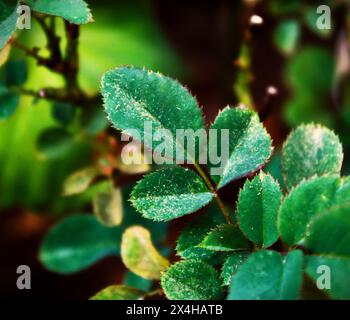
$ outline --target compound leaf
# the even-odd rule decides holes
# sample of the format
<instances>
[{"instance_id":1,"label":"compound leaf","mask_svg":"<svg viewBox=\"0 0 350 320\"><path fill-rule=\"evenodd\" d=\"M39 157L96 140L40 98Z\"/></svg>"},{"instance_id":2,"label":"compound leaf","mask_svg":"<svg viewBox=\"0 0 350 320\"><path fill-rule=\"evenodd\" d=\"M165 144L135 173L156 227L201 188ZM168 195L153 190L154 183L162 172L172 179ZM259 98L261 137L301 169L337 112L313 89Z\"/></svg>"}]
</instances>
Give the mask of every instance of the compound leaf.
<instances>
[{"instance_id":1,"label":"compound leaf","mask_svg":"<svg viewBox=\"0 0 350 320\"><path fill-rule=\"evenodd\" d=\"M228 300L294 300L298 298L302 282L302 276L303 254L300 250L291 251L284 258L280 253L273 251L263 250L252 254L239 268L235 275L233 276L229 290Z\"/></svg>"},{"instance_id":2,"label":"compound leaf","mask_svg":"<svg viewBox=\"0 0 350 320\"><path fill-rule=\"evenodd\" d=\"M161 278L161 285L168 299L173 300L217 300L223 297L223 292L220 277L214 268L208 264L202 261L188 260L175 263L167 270L164 273Z\"/></svg>"},{"instance_id":3,"label":"compound leaf","mask_svg":"<svg viewBox=\"0 0 350 320\"><path fill-rule=\"evenodd\" d=\"M210 138L208 149L210 172L213 178L217 183L219 189L231 181L237 179L257 170L263 166L270 156L272 151L271 142L271 138L261 123L257 114L247 108L241 107L233 108L227 107L219 113L219 114L212 125L210 130L218 130L217 140ZM221 157L220 166L214 160L219 154ZM228 130L229 136L225 138L224 129Z\"/></svg>"},{"instance_id":4,"label":"compound leaf","mask_svg":"<svg viewBox=\"0 0 350 320\"><path fill-rule=\"evenodd\" d=\"M329 129L318 125L310 124L300 126L290 134L285 143L282 150L281 164L285 179L286 184L289 189L297 184L305 178L309 178L315 175L336 174L340 173L343 157L342 146L337 136Z\"/></svg>"},{"instance_id":5,"label":"compound leaf","mask_svg":"<svg viewBox=\"0 0 350 320\"><path fill-rule=\"evenodd\" d=\"M240 228L247 238L255 243L264 247L267 247L273 244L278 238L277 221L278 210L281 203L282 195L279 185L271 176L262 172L251 181L247 180L239 194L237 209L238 211L238 219Z\"/></svg>"},{"instance_id":6,"label":"compound leaf","mask_svg":"<svg viewBox=\"0 0 350 320\"><path fill-rule=\"evenodd\" d=\"M158 253L156 249L152 244L150 232L146 229L140 226L132 226L127 229L122 236L121 255L123 262L129 270L146 279L153 280L159 279L161 274L169 265L169 261Z\"/></svg>"},{"instance_id":7,"label":"compound leaf","mask_svg":"<svg viewBox=\"0 0 350 320\"><path fill-rule=\"evenodd\" d=\"M214 195L207 189L204 183L193 171L179 167L169 167L147 175L136 185L131 195L131 201L133 205L144 217L158 221L167 221L196 211L210 202Z\"/></svg>"}]
</instances>

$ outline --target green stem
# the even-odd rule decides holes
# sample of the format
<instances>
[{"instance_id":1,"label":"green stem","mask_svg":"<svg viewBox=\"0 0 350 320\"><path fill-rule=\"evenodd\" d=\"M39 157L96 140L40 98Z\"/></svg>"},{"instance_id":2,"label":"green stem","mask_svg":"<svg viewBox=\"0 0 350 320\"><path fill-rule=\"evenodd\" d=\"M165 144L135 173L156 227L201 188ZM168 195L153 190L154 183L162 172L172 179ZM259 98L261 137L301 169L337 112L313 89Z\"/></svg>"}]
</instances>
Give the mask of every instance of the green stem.
<instances>
[{"instance_id":1,"label":"green stem","mask_svg":"<svg viewBox=\"0 0 350 320\"><path fill-rule=\"evenodd\" d=\"M233 223L229 214L226 208L213 185L210 180L200 166L200 165L195 162L193 162L196 170L201 177L202 178L209 189L214 195L215 201L217 202L218 206L222 212L223 215L228 224L233 224Z\"/></svg>"}]
</instances>

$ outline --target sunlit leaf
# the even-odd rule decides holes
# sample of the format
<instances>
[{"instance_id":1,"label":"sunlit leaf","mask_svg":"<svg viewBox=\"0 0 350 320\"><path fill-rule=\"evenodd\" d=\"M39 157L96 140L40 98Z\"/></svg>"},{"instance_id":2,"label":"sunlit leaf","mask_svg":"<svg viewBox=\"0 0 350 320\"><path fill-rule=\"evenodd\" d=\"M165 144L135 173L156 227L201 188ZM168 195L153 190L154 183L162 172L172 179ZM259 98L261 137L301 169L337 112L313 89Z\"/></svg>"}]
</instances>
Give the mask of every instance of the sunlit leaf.
<instances>
[{"instance_id":1,"label":"sunlit leaf","mask_svg":"<svg viewBox=\"0 0 350 320\"><path fill-rule=\"evenodd\" d=\"M221 281L219 276L215 269L207 263L201 261L187 260L178 262L173 265L167 270L163 274L161 278L161 285L168 299L173 300L217 300L223 297L223 290L221 286Z\"/></svg>"},{"instance_id":2,"label":"sunlit leaf","mask_svg":"<svg viewBox=\"0 0 350 320\"><path fill-rule=\"evenodd\" d=\"M75 172L69 176L68 176L64 182L63 189L63 195L68 196L84 192L91 184L98 175L98 171L93 167L88 167L86 168L85 168Z\"/></svg>"},{"instance_id":3,"label":"sunlit leaf","mask_svg":"<svg viewBox=\"0 0 350 320\"><path fill-rule=\"evenodd\" d=\"M129 270L146 279L155 280L160 278L161 274L169 265L169 261L158 253L157 249L152 245L151 236L148 230L140 226L132 226L125 231L122 237L121 254L123 262Z\"/></svg>"}]
</instances>

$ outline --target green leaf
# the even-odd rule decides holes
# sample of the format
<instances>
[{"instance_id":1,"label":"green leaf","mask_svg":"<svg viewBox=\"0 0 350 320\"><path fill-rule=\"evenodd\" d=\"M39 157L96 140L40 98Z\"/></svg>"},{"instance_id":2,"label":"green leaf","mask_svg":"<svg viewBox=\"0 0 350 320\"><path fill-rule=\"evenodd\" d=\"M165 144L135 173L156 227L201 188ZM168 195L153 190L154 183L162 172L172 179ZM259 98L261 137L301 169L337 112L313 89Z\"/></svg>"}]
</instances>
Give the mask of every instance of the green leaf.
<instances>
[{"instance_id":1,"label":"green leaf","mask_svg":"<svg viewBox=\"0 0 350 320\"><path fill-rule=\"evenodd\" d=\"M10 55L11 49L12 47L10 43L9 43L2 49L0 49L0 67L2 67L8 60Z\"/></svg>"},{"instance_id":2,"label":"green leaf","mask_svg":"<svg viewBox=\"0 0 350 320\"><path fill-rule=\"evenodd\" d=\"M185 259L197 259L209 262L213 259L215 259L218 253L204 248L199 247L199 245L209 232L212 229L219 224L225 223L225 220L219 209L215 206L211 205L204 213L196 217L190 222L187 225L182 231L177 241L176 250L179 256Z\"/></svg>"},{"instance_id":3,"label":"green leaf","mask_svg":"<svg viewBox=\"0 0 350 320\"><path fill-rule=\"evenodd\" d=\"M141 277L130 271L127 271L123 281L126 286L130 286L143 291L148 292L150 291L152 287L153 281L145 279Z\"/></svg>"},{"instance_id":4,"label":"green leaf","mask_svg":"<svg viewBox=\"0 0 350 320\"><path fill-rule=\"evenodd\" d=\"M99 173L97 169L93 167L89 167L82 169L73 173L64 181L63 188L63 195L68 196L69 196L81 193L87 190L87 189L92 183L98 175Z\"/></svg>"},{"instance_id":5,"label":"green leaf","mask_svg":"<svg viewBox=\"0 0 350 320\"><path fill-rule=\"evenodd\" d=\"M6 65L5 72L6 70L6 82L9 86L13 85L15 86L19 86L23 85L26 81L28 77L28 69L27 62L24 60L10 60Z\"/></svg>"},{"instance_id":6,"label":"green leaf","mask_svg":"<svg viewBox=\"0 0 350 320\"><path fill-rule=\"evenodd\" d=\"M334 119L331 111L328 107L328 103L323 95L317 94L307 91L303 91L300 93L298 93L291 97L286 103L283 108L284 117L288 123L291 127L295 127L304 123L312 122L316 122L324 125L330 127L334 127Z\"/></svg>"},{"instance_id":7,"label":"green leaf","mask_svg":"<svg viewBox=\"0 0 350 320\"><path fill-rule=\"evenodd\" d=\"M273 251L263 250L252 254L241 266L233 277L229 290L228 300L294 300L298 298L302 282L302 276L303 254L300 250L291 251L284 258L280 253Z\"/></svg>"},{"instance_id":8,"label":"green leaf","mask_svg":"<svg viewBox=\"0 0 350 320\"><path fill-rule=\"evenodd\" d=\"M341 169L343 158L343 153L342 146L337 136L330 129L317 125L310 124L300 126L290 134L285 143L282 150L281 164L287 186L289 189L303 180L311 177L315 175L321 176L327 174L339 174Z\"/></svg>"},{"instance_id":9,"label":"green leaf","mask_svg":"<svg viewBox=\"0 0 350 320\"><path fill-rule=\"evenodd\" d=\"M82 0L27 0L26 3L35 11L46 14L61 17L70 22L74 24L84 24L94 21L90 10L86 2Z\"/></svg>"},{"instance_id":10,"label":"green leaf","mask_svg":"<svg viewBox=\"0 0 350 320\"><path fill-rule=\"evenodd\" d=\"M350 200L347 205L333 208L316 216L311 222L308 228L307 235L305 241L305 247L309 249L312 253L342 257L346 257L350 258L350 215Z\"/></svg>"},{"instance_id":11,"label":"green leaf","mask_svg":"<svg viewBox=\"0 0 350 320\"><path fill-rule=\"evenodd\" d=\"M193 171L179 167L172 167L163 169L147 175L141 180L137 184L132 193L130 199L133 205L144 217L158 221L168 221L196 211L210 202L213 197L213 193L209 192L204 183Z\"/></svg>"},{"instance_id":12,"label":"green leaf","mask_svg":"<svg viewBox=\"0 0 350 320\"><path fill-rule=\"evenodd\" d=\"M97 219L103 224L109 227L120 225L122 221L123 215L123 203L122 194L120 188L111 188L110 192L106 193L102 193L96 194L93 200L93 210Z\"/></svg>"},{"instance_id":13,"label":"green leaf","mask_svg":"<svg viewBox=\"0 0 350 320\"><path fill-rule=\"evenodd\" d=\"M74 144L74 138L69 132L62 128L51 127L41 132L38 138L37 142L37 146L36 146L40 156L45 159L56 159L61 157L68 153L72 148Z\"/></svg>"},{"instance_id":14,"label":"green leaf","mask_svg":"<svg viewBox=\"0 0 350 320\"><path fill-rule=\"evenodd\" d=\"M122 259L127 268L136 274L146 279L152 280L156 280L160 278L161 274L170 264L168 260L159 254L157 250L152 244L150 232L146 229L140 226L132 226L125 231L122 237L121 254Z\"/></svg>"},{"instance_id":15,"label":"green leaf","mask_svg":"<svg viewBox=\"0 0 350 320\"><path fill-rule=\"evenodd\" d=\"M238 215L239 227L247 237L247 238L255 243L264 247L268 247L278 240L277 218L279 207L281 203L282 195L279 185L270 175L261 172L251 181L247 180L239 194L237 209Z\"/></svg>"},{"instance_id":16,"label":"green leaf","mask_svg":"<svg viewBox=\"0 0 350 320\"><path fill-rule=\"evenodd\" d=\"M331 176L315 177L309 180L301 182L297 187L292 190L282 203L280 210L279 221L279 229L282 240L289 245L302 244L309 224L316 216L330 208L335 206L339 206L350 201L350 178L344 178L342 179L337 176Z\"/></svg>"},{"instance_id":17,"label":"green leaf","mask_svg":"<svg viewBox=\"0 0 350 320\"><path fill-rule=\"evenodd\" d=\"M142 299L145 293L145 292L142 291L135 288L123 285L112 285L102 290L89 299L92 300L138 300Z\"/></svg>"},{"instance_id":18,"label":"green leaf","mask_svg":"<svg viewBox=\"0 0 350 320\"><path fill-rule=\"evenodd\" d=\"M0 83L0 120L5 119L11 116L16 110L18 106L19 102L19 96L13 93Z\"/></svg>"},{"instance_id":19,"label":"green leaf","mask_svg":"<svg viewBox=\"0 0 350 320\"><path fill-rule=\"evenodd\" d=\"M52 105L52 115L55 120L60 124L64 126L66 126L70 124L73 120L75 116L75 112L76 110L71 104L65 103L59 103L57 102Z\"/></svg>"},{"instance_id":20,"label":"green leaf","mask_svg":"<svg viewBox=\"0 0 350 320\"><path fill-rule=\"evenodd\" d=\"M223 279L224 285L228 286L231 282L232 277L237 271L242 264L246 261L250 254L249 252L235 252L230 255L225 261L222 267L221 276Z\"/></svg>"},{"instance_id":21,"label":"green leaf","mask_svg":"<svg viewBox=\"0 0 350 320\"><path fill-rule=\"evenodd\" d=\"M18 18L17 9L19 2L20 1L12 1L0 0L0 50L4 48L14 32L15 32L16 28L17 20Z\"/></svg>"},{"instance_id":22,"label":"green leaf","mask_svg":"<svg viewBox=\"0 0 350 320\"><path fill-rule=\"evenodd\" d=\"M295 50L298 44L299 39L300 35L300 26L298 21L293 19L289 19L291 20L286 20L281 22L277 27L274 34L274 40L275 44L280 51L285 54L288 55L292 54Z\"/></svg>"},{"instance_id":23,"label":"green leaf","mask_svg":"<svg viewBox=\"0 0 350 320\"><path fill-rule=\"evenodd\" d=\"M200 244L200 247L215 251L233 251L245 249L249 249L249 243L246 239L241 232L238 227L231 225L227 224L223 224L216 227L212 230L209 233Z\"/></svg>"},{"instance_id":24,"label":"green leaf","mask_svg":"<svg viewBox=\"0 0 350 320\"><path fill-rule=\"evenodd\" d=\"M302 92L307 92L320 95L324 93L328 94L332 84L335 67L335 63L333 58L329 52L322 48L314 47L306 47L295 55L290 61L287 68L287 80L291 87L299 93Z\"/></svg>"},{"instance_id":25,"label":"green leaf","mask_svg":"<svg viewBox=\"0 0 350 320\"><path fill-rule=\"evenodd\" d=\"M242 177L252 172L257 170L263 166L270 156L272 151L271 140L269 135L259 120L258 115L250 110L242 107L233 108L227 107L219 113L219 114L210 128L218 130L218 140L211 141L209 145L209 158L211 173L214 179L218 184L219 189L231 181ZM216 156L222 154L226 150L228 151L227 160L224 156L219 167L211 160ZM229 142L226 138L222 141L220 132L223 128L229 130ZM213 174L214 169L218 169L221 171L220 178L217 174Z\"/></svg>"},{"instance_id":26,"label":"green leaf","mask_svg":"<svg viewBox=\"0 0 350 320\"><path fill-rule=\"evenodd\" d=\"M217 300L223 297L223 292L220 277L214 268L206 263L201 261L187 260L178 262L171 266L161 277L161 285L167 298L171 300Z\"/></svg>"},{"instance_id":27,"label":"green leaf","mask_svg":"<svg viewBox=\"0 0 350 320\"><path fill-rule=\"evenodd\" d=\"M118 254L120 241L120 229L114 228L106 228L99 223L94 216L78 214L64 219L54 226L45 237L40 249L39 256L40 260L46 268L57 273L68 274L77 272L90 266L99 260L109 255L113 255Z\"/></svg>"},{"instance_id":28,"label":"green leaf","mask_svg":"<svg viewBox=\"0 0 350 320\"><path fill-rule=\"evenodd\" d=\"M143 143L148 147L155 150L155 153L160 153L164 150L171 150L167 153L167 157L181 161L186 159L194 160L199 149L198 140L194 152L187 155L187 151L190 152L184 145L184 143L177 133L178 129L191 129L195 132L200 129L205 133L201 111L196 100L185 87L181 86L177 81L154 72L136 68L128 67L123 67L106 72L101 81L102 93L104 100L104 107L113 126ZM152 141L153 135L156 130L163 130L162 134L161 141ZM152 129L145 130L145 123L152 125ZM135 129L138 133L139 138L135 136Z\"/></svg>"},{"instance_id":29,"label":"green leaf","mask_svg":"<svg viewBox=\"0 0 350 320\"><path fill-rule=\"evenodd\" d=\"M330 270L330 289L324 288L323 290L327 292L329 295L335 299L344 299L349 300L350 298L349 273L350 275L350 259L341 257L329 256L306 256L306 272L315 282L320 281L323 285L322 276L327 276L326 270Z\"/></svg>"},{"instance_id":30,"label":"green leaf","mask_svg":"<svg viewBox=\"0 0 350 320\"><path fill-rule=\"evenodd\" d=\"M83 113L81 116L81 122L84 128L83 128L85 132L89 135L94 136L102 132L108 128L109 124L105 114L102 108L98 108L91 106L91 108L89 107L86 111L85 109Z\"/></svg>"}]
</instances>

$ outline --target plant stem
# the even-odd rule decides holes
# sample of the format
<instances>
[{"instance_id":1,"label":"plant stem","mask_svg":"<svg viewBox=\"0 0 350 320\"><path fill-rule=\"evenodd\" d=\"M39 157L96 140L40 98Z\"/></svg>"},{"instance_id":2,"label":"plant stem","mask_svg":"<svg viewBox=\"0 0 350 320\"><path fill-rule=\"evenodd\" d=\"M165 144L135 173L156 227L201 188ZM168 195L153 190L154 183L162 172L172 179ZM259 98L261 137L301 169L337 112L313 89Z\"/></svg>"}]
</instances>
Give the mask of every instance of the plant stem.
<instances>
[{"instance_id":1,"label":"plant stem","mask_svg":"<svg viewBox=\"0 0 350 320\"><path fill-rule=\"evenodd\" d=\"M215 188L210 180L200 166L200 165L195 162L193 162L196 170L197 170L198 173L202 178L209 189L214 195L215 201L217 202L218 206L222 212L223 215L225 219L228 224L233 224L232 220L226 208L218 194Z\"/></svg>"}]
</instances>

